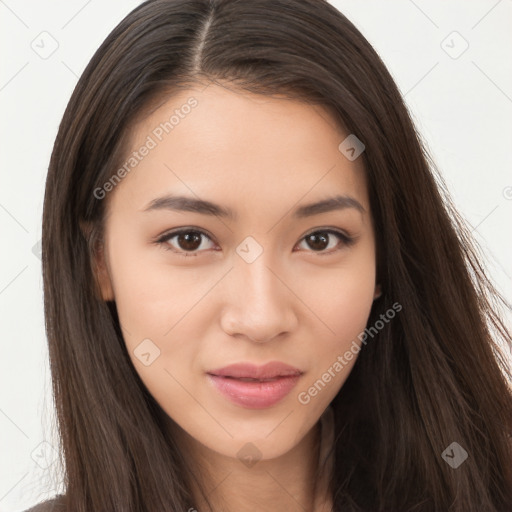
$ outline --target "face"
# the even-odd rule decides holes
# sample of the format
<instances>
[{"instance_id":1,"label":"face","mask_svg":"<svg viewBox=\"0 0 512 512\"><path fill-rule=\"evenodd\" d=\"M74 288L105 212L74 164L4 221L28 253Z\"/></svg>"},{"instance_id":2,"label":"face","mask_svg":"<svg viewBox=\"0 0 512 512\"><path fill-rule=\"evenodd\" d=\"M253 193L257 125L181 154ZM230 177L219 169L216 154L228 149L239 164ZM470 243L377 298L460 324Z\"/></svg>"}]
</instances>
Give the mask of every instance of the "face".
<instances>
[{"instance_id":1,"label":"face","mask_svg":"<svg viewBox=\"0 0 512 512\"><path fill-rule=\"evenodd\" d=\"M121 179L104 186L108 208L100 278L103 299L115 300L128 353L144 384L170 418L197 443L228 457L235 457L248 442L258 447L262 458L275 458L291 450L310 431L345 382L357 358L358 335L364 330L376 292L374 236L362 159L350 161L337 149L346 136L322 108L286 99L259 96L211 84L205 89L190 89L172 97L133 129L133 146ZM246 364L236 369L221 370L234 364ZM335 198L339 199L315 207L311 205ZM348 350L354 357L343 357Z\"/></svg>"}]
</instances>

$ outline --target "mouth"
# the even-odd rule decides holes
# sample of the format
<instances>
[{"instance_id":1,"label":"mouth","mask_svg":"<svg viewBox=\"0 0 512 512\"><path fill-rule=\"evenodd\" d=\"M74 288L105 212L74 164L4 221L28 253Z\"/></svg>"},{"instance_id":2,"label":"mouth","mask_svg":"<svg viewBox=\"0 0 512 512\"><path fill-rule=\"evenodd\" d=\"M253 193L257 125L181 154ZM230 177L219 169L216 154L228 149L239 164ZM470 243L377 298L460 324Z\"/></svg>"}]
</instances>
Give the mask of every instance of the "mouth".
<instances>
[{"instance_id":1,"label":"mouth","mask_svg":"<svg viewBox=\"0 0 512 512\"><path fill-rule=\"evenodd\" d=\"M235 404L246 408L257 409L263 409L273 406L285 398L296 385L303 372L284 363L274 362L260 367L246 363L233 365L206 373L215 390Z\"/></svg>"}]
</instances>

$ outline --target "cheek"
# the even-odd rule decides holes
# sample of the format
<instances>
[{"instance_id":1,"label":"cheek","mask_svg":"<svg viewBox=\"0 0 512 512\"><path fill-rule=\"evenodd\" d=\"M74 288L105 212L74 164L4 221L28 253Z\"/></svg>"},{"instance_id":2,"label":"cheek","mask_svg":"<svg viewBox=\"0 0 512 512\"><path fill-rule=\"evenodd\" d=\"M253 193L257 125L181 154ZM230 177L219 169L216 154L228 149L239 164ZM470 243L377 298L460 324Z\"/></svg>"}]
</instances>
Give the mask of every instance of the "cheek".
<instances>
[{"instance_id":1,"label":"cheek","mask_svg":"<svg viewBox=\"0 0 512 512\"><path fill-rule=\"evenodd\" d=\"M125 338L129 339L132 332L136 338L129 343L136 343L141 336L148 337L154 336L161 338L186 312L198 298L203 286L195 282L197 278L193 273L162 265L162 255L165 251L156 247L147 247L129 240L128 235L123 235L123 228L118 228L112 238L109 257L111 274L119 318L125 329Z\"/></svg>"},{"instance_id":2,"label":"cheek","mask_svg":"<svg viewBox=\"0 0 512 512\"><path fill-rule=\"evenodd\" d=\"M191 284L192 274L155 264L148 255L140 254L139 258L134 251L130 257L118 253L116 258L112 258L112 272L117 310L127 351L134 367L149 391L162 406L170 407L173 411L188 410L190 398L183 390L179 383L185 381L194 371L193 365L197 358L198 344L194 341L199 339L193 323L188 322L188 316L196 312L194 306L206 292L200 284Z\"/></svg>"},{"instance_id":3,"label":"cheek","mask_svg":"<svg viewBox=\"0 0 512 512\"><path fill-rule=\"evenodd\" d=\"M337 268L320 269L303 281L301 295L314 311L319 321L319 328L323 327L324 336L335 343L357 334L364 329L374 300L375 284L375 261L371 245L368 250L355 252Z\"/></svg>"},{"instance_id":4,"label":"cheek","mask_svg":"<svg viewBox=\"0 0 512 512\"><path fill-rule=\"evenodd\" d=\"M346 283L344 288L337 287L337 292L331 295L331 300L325 305L327 309L324 318L325 325L322 338L321 350L316 353L316 373L323 373L341 356L351 349L355 356L349 355L347 361L354 361L359 352L358 348L361 344L360 337L366 327L373 301L373 286L364 286L360 281L354 287ZM344 361L345 368L343 374L348 373L353 365Z\"/></svg>"},{"instance_id":5,"label":"cheek","mask_svg":"<svg viewBox=\"0 0 512 512\"><path fill-rule=\"evenodd\" d=\"M163 251L131 248L125 252L121 246L116 246L115 250L111 251L111 271L117 310L126 349L134 367L149 391L162 405L166 404L174 410L188 410L190 397L184 392L179 383L187 381L196 369L205 324L209 321L203 316L205 303L203 299L219 277L211 272L206 279L191 267L174 267L161 264Z\"/></svg>"},{"instance_id":6,"label":"cheek","mask_svg":"<svg viewBox=\"0 0 512 512\"><path fill-rule=\"evenodd\" d=\"M373 303L375 287L375 264L371 251L365 254L361 254L345 267L336 271L330 270L327 278L318 276L313 294L310 287L308 302L318 319L315 335L311 338L316 340L310 353L311 359L311 377L306 384L314 386L317 379L321 381L312 392L313 397L322 390L322 400L326 399L328 403L340 389L352 369L361 350L361 337L365 330Z\"/></svg>"},{"instance_id":7,"label":"cheek","mask_svg":"<svg viewBox=\"0 0 512 512\"><path fill-rule=\"evenodd\" d=\"M347 336L354 336L364 329L373 303L375 284L374 272L368 269L365 274L360 275L355 271L345 278L335 283L331 295L333 326L333 330L339 334L342 339L346 339Z\"/></svg>"}]
</instances>

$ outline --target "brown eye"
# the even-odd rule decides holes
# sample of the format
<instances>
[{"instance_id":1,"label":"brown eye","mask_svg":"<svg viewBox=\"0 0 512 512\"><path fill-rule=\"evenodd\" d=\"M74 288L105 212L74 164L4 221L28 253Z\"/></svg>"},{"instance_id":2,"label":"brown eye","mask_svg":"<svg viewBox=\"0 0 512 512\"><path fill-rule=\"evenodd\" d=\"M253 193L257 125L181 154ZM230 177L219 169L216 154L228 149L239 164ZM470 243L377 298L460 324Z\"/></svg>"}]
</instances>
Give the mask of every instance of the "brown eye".
<instances>
[{"instance_id":1,"label":"brown eye","mask_svg":"<svg viewBox=\"0 0 512 512\"><path fill-rule=\"evenodd\" d=\"M309 246L316 251L316 250L321 251L327 247L329 243L329 236L323 232L317 232L321 234L314 233L305 237Z\"/></svg>"},{"instance_id":2,"label":"brown eye","mask_svg":"<svg viewBox=\"0 0 512 512\"><path fill-rule=\"evenodd\" d=\"M196 256L209 247L204 247L203 240L211 240L210 238L205 232L189 229L172 232L164 235L159 240L158 238L157 243L163 246L166 250L170 250L182 256Z\"/></svg>"},{"instance_id":3,"label":"brown eye","mask_svg":"<svg viewBox=\"0 0 512 512\"><path fill-rule=\"evenodd\" d=\"M336 252L344 247L354 245L355 239L341 232L333 230L318 230L307 235L302 239L312 251L320 253L319 255L330 254ZM336 244L335 239L339 242Z\"/></svg>"},{"instance_id":4,"label":"brown eye","mask_svg":"<svg viewBox=\"0 0 512 512\"><path fill-rule=\"evenodd\" d=\"M199 248L201 244L201 239L202 235L197 232L188 232L177 235L177 243L180 249L187 251L193 251Z\"/></svg>"}]
</instances>

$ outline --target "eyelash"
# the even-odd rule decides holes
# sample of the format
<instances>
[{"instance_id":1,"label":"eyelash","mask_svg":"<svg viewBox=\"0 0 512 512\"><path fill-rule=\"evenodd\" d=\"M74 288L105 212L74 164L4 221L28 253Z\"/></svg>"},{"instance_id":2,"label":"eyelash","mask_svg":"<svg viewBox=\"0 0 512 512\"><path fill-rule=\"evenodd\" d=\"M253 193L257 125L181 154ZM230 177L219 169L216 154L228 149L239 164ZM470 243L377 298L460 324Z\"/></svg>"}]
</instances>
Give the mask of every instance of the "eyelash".
<instances>
[{"instance_id":1,"label":"eyelash","mask_svg":"<svg viewBox=\"0 0 512 512\"><path fill-rule=\"evenodd\" d=\"M210 236L205 232L199 229L193 228L184 228L164 234L155 241L156 244L182 257L197 257L202 251L196 252L178 251L172 248L167 242L172 239L182 234L195 233L212 240ZM324 233L335 235L341 242L341 247L336 248L328 252L320 251L308 251L319 255L320 256L326 256L337 252L344 247L350 247L355 243L356 239L340 231L331 229L318 229L311 232L302 237L301 241L314 234Z\"/></svg>"}]
</instances>

